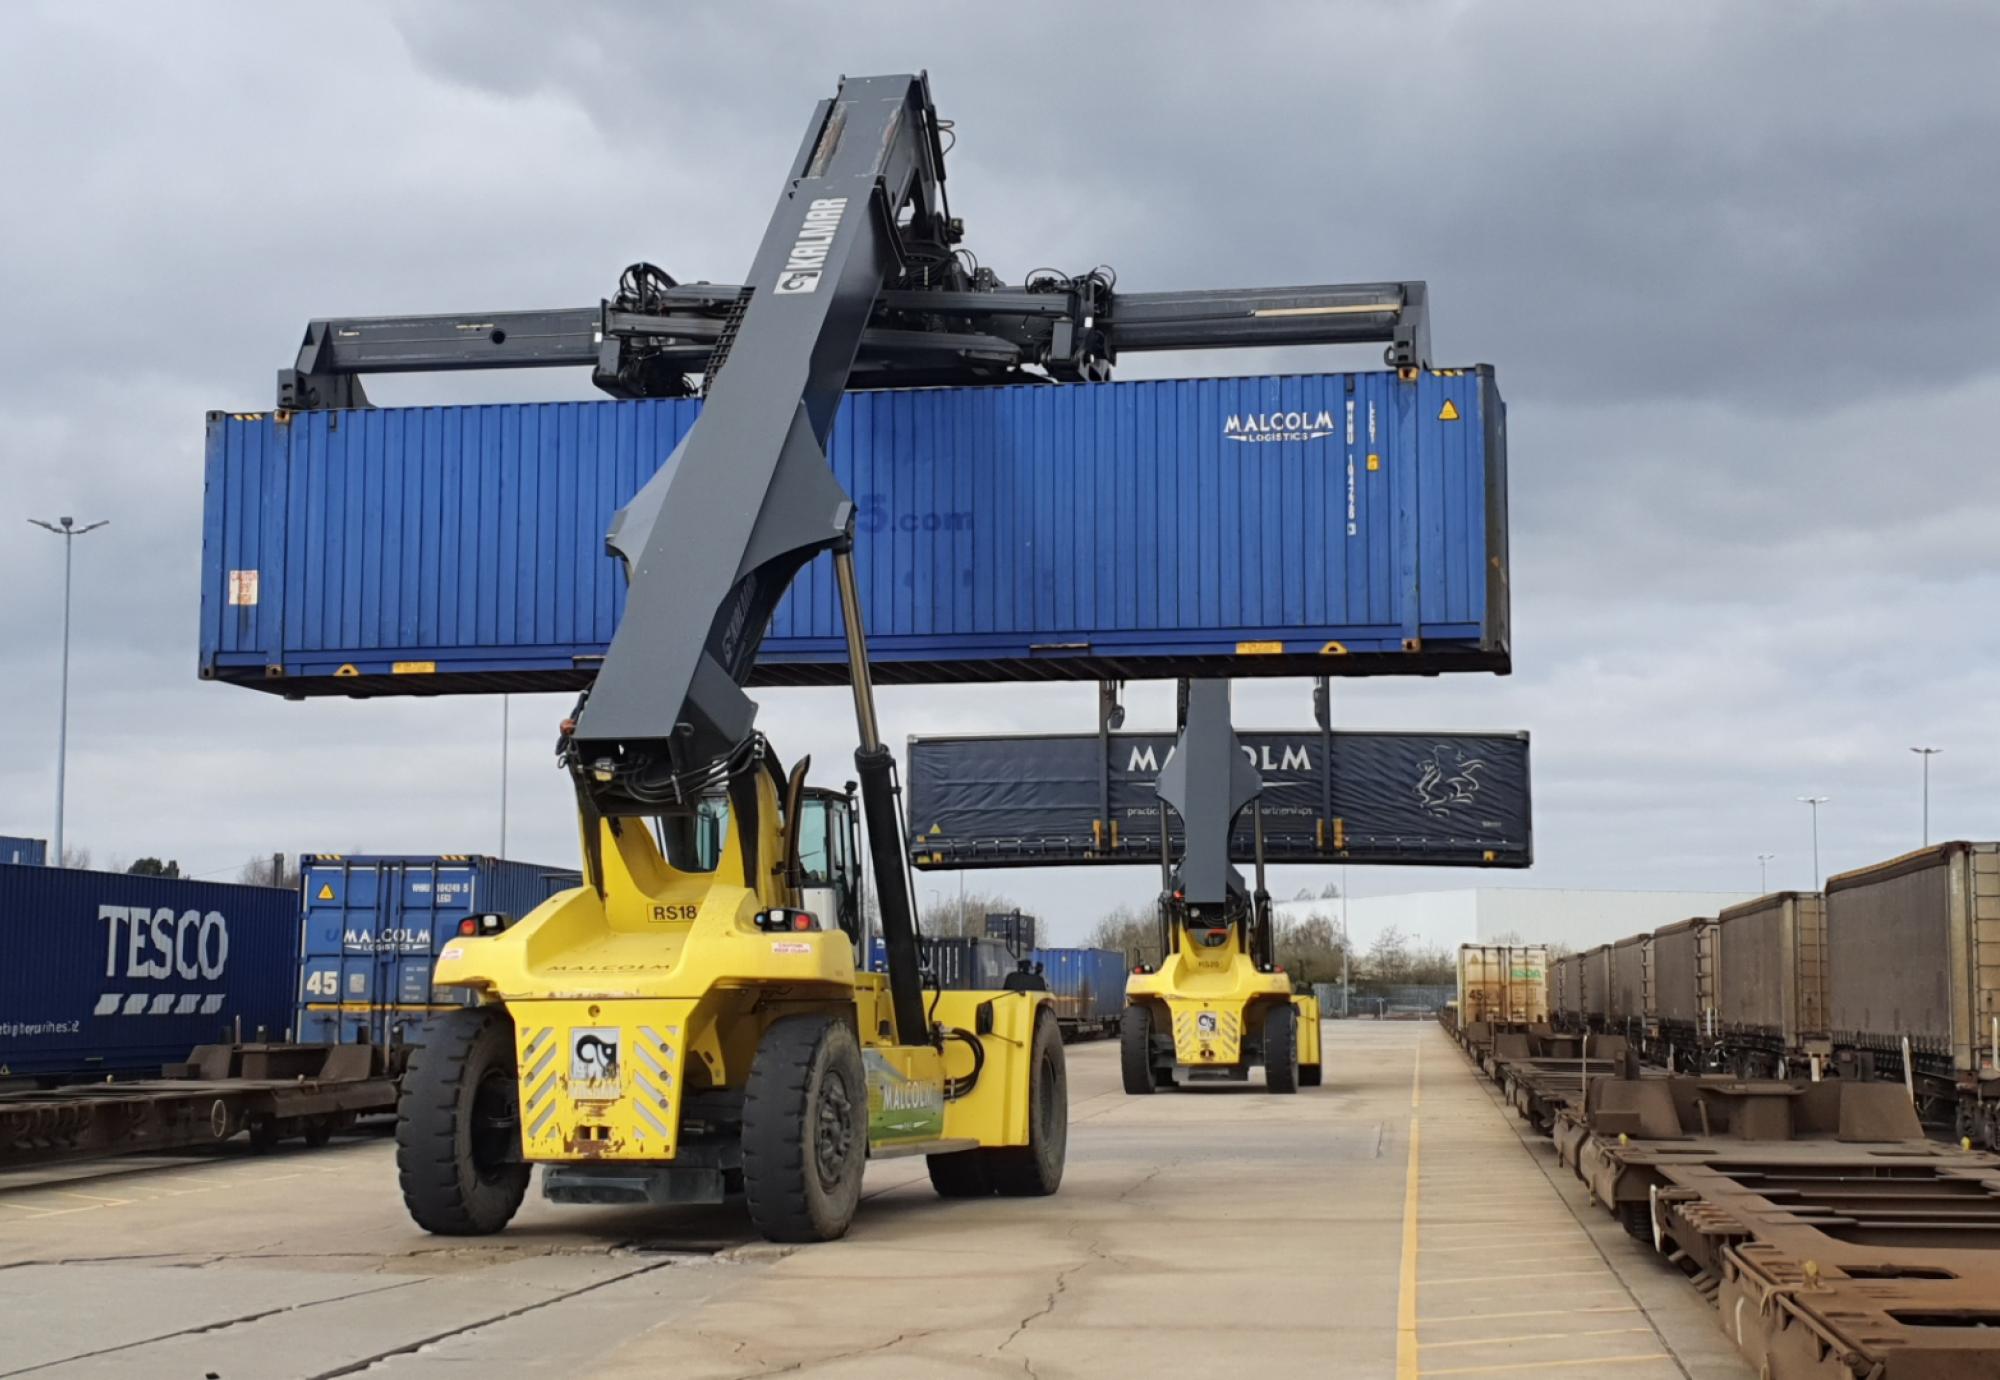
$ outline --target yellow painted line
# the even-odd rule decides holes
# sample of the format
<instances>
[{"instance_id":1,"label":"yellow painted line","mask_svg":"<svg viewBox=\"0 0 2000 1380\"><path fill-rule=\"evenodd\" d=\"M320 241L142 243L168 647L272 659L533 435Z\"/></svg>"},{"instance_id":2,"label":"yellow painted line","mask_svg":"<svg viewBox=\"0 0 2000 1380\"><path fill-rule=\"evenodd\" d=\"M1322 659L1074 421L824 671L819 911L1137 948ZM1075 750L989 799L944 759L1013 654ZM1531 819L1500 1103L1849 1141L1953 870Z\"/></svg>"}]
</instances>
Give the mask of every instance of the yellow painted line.
<instances>
[{"instance_id":1,"label":"yellow painted line","mask_svg":"<svg viewBox=\"0 0 2000 1380\"><path fill-rule=\"evenodd\" d=\"M1417 1309L1419 1235L1420 1159L1420 1128L1418 1115L1420 1104L1421 1046L1417 1046L1413 1063L1408 1156L1399 1281L1397 1340L1397 1380L1418 1380Z\"/></svg>"},{"instance_id":2,"label":"yellow painted line","mask_svg":"<svg viewBox=\"0 0 2000 1380\"><path fill-rule=\"evenodd\" d=\"M1650 1330L1644 1327L1596 1329L1573 1332L1555 1332L1539 1334L1520 1334L1419 1344L1424 1349L1434 1349L1507 1344L1548 1340L1566 1340L1583 1337L1644 1333Z\"/></svg>"},{"instance_id":3,"label":"yellow painted line","mask_svg":"<svg viewBox=\"0 0 2000 1380\"><path fill-rule=\"evenodd\" d=\"M1452 1315L1434 1315L1421 1318L1421 1322L1443 1322L1547 1316L1565 1316L1577 1314L1605 1314L1639 1312L1636 1306L1618 1307L1594 1307L1576 1308L1572 1307L1497 1313L1479 1313Z\"/></svg>"},{"instance_id":4,"label":"yellow painted line","mask_svg":"<svg viewBox=\"0 0 2000 1380\"><path fill-rule=\"evenodd\" d=\"M1530 1280L1591 1275L1609 1276L1609 1270L1601 1265L1597 1269L1523 1273L1513 1272L1503 1277L1488 1275L1424 1279L1423 1283L1433 1285L1498 1282L1502 1279L1509 1283L1518 1280Z\"/></svg>"},{"instance_id":5,"label":"yellow painted line","mask_svg":"<svg viewBox=\"0 0 2000 1380\"><path fill-rule=\"evenodd\" d=\"M1634 1354L1617 1354L1568 1360L1541 1361L1449 1368L1424 1371L1424 1375L1437 1376L1483 1374L1537 1370L1590 1365L1599 1366L1614 1362L1645 1361L1660 1359L1672 1359L1666 1352Z\"/></svg>"}]
</instances>

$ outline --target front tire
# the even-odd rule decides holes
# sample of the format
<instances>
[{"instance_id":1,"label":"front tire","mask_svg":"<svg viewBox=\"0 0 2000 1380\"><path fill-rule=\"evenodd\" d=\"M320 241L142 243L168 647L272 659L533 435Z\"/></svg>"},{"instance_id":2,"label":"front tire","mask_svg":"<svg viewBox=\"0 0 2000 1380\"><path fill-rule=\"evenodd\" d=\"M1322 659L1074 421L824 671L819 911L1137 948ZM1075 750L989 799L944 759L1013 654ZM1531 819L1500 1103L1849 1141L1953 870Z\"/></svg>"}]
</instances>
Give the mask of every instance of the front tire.
<instances>
[{"instance_id":1,"label":"front tire","mask_svg":"<svg viewBox=\"0 0 2000 1380\"><path fill-rule=\"evenodd\" d=\"M1323 1064L1302 1064L1299 1069L1299 1082L1301 1087L1317 1087L1322 1085L1323 1073Z\"/></svg>"},{"instance_id":2,"label":"front tire","mask_svg":"<svg viewBox=\"0 0 2000 1380\"><path fill-rule=\"evenodd\" d=\"M1049 1196L1058 1190L1065 1168L1068 1118L1066 1062L1057 1023L1046 1007L1038 1013L1030 1046L1030 1072L1028 1092L1029 1142L1023 1147L996 1147L981 1152L994 1191L1004 1197Z\"/></svg>"},{"instance_id":3,"label":"front tire","mask_svg":"<svg viewBox=\"0 0 2000 1380\"><path fill-rule=\"evenodd\" d=\"M773 1022L760 1040L746 1087L742 1135L744 1191L753 1225L770 1241L790 1243L829 1241L844 1235L858 1206L867 1154L867 1085L860 1049L848 1025L830 1016L800 1015Z\"/></svg>"},{"instance_id":4,"label":"front tire","mask_svg":"<svg viewBox=\"0 0 2000 1380\"><path fill-rule=\"evenodd\" d=\"M1121 1072L1124 1092L1134 1095L1151 1095L1158 1089L1152 1064L1152 1014L1149 1006L1133 1005L1125 1009L1120 1020Z\"/></svg>"},{"instance_id":5,"label":"front tire","mask_svg":"<svg viewBox=\"0 0 2000 1380\"><path fill-rule=\"evenodd\" d=\"M434 1234L453 1236L484 1235L500 1231L518 1210L530 1181L531 1167L521 1159L518 1091L513 1024L504 1010L488 1006L449 1012L431 1022L424 1043L412 1052L399 1097L396 1136L399 1180L407 1210L417 1225Z\"/></svg>"},{"instance_id":6,"label":"front tire","mask_svg":"<svg viewBox=\"0 0 2000 1380\"><path fill-rule=\"evenodd\" d=\"M1299 1090L1301 1071L1298 1058L1297 1008L1288 1002L1271 1008L1265 1018L1263 1051L1267 1091L1280 1094L1293 1094Z\"/></svg>"}]
</instances>

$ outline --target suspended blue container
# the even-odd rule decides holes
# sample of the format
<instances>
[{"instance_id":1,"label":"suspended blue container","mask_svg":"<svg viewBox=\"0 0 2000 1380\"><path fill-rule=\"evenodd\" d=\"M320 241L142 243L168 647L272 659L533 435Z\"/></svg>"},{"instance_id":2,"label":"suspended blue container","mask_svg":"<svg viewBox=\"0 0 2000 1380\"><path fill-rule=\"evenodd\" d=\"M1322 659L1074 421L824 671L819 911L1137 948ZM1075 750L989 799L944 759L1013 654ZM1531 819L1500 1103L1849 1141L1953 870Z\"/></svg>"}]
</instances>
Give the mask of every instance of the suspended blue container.
<instances>
[{"instance_id":1,"label":"suspended blue container","mask_svg":"<svg viewBox=\"0 0 2000 1380\"><path fill-rule=\"evenodd\" d=\"M1504 407L1488 367L1400 378L1392 372L857 393L845 398L830 445L831 464L856 504L856 557L871 655L883 682L1508 671L1509 661ZM564 690L588 684L623 609L624 573L603 547L611 515L655 472L700 413L697 400L646 400L210 415L207 430L200 674L294 696ZM758 684L834 684L848 673L829 558L810 563L776 612L755 673Z\"/></svg>"}]
</instances>

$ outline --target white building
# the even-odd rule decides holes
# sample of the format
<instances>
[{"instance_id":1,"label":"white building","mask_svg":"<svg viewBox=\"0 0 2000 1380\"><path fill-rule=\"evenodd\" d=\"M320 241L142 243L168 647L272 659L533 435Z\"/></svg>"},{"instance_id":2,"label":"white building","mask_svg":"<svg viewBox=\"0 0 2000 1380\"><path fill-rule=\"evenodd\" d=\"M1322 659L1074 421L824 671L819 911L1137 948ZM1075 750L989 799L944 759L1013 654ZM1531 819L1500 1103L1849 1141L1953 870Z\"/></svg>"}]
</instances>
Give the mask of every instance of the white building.
<instances>
[{"instance_id":1,"label":"white building","mask_svg":"<svg viewBox=\"0 0 2000 1380\"><path fill-rule=\"evenodd\" d=\"M1346 923L1357 950L1366 950L1378 935L1392 926L1413 944L1449 948L1472 942L1501 942L1511 937L1518 942L1560 944L1580 951L1694 916L1714 916L1720 909L1754 898L1754 893L1596 890L1540 888L1481 887L1327 899L1280 902L1277 908L1283 918L1294 919L1317 913Z\"/></svg>"}]
</instances>

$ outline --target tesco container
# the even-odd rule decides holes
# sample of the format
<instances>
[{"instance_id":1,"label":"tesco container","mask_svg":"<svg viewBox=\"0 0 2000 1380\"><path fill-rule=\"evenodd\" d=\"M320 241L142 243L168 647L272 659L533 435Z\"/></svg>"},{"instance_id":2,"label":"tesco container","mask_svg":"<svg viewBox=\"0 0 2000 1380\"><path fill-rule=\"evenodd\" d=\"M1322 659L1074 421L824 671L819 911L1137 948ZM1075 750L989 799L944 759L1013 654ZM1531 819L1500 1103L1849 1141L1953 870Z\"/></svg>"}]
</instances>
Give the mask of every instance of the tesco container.
<instances>
[{"instance_id":1,"label":"tesco container","mask_svg":"<svg viewBox=\"0 0 2000 1380\"><path fill-rule=\"evenodd\" d=\"M45 840L24 837L0 835L0 864L39 866L46 864L47 845Z\"/></svg>"},{"instance_id":2,"label":"tesco container","mask_svg":"<svg viewBox=\"0 0 2000 1380\"><path fill-rule=\"evenodd\" d=\"M1096 948L1036 948L1026 956L1033 962L1041 964L1055 1013L1065 1032L1074 1035L1108 1034L1115 1030L1123 1012L1127 962L1120 951Z\"/></svg>"},{"instance_id":3,"label":"tesco container","mask_svg":"<svg viewBox=\"0 0 2000 1380\"><path fill-rule=\"evenodd\" d=\"M556 892L582 885L579 871L475 855L361 855L308 854L301 857L301 959L296 977L298 1038L306 1042L378 1044L392 1049L409 1043L431 1013L464 1003L461 993L434 994L431 982L436 953L469 915L498 911L518 920Z\"/></svg>"},{"instance_id":4,"label":"tesco container","mask_svg":"<svg viewBox=\"0 0 2000 1380\"><path fill-rule=\"evenodd\" d=\"M163 1065L183 1061L195 1045L242 1037L284 1038L290 1019L298 936L296 893L283 889L15 864L0 867L0 1076L72 1077L108 1074L157 1074Z\"/></svg>"},{"instance_id":5,"label":"tesco container","mask_svg":"<svg viewBox=\"0 0 2000 1380\"><path fill-rule=\"evenodd\" d=\"M1391 372L854 393L845 398L829 447L832 466L856 504L856 560L871 655L881 682L1509 671L1505 412L1490 368L1399 377ZM208 415L200 674L294 696L569 690L587 684L620 618L626 581L603 545L609 521L695 422L698 400L638 400ZM828 556L804 569L772 621L754 679L767 684L843 683L848 664Z\"/></svg>"}]
</instances>

